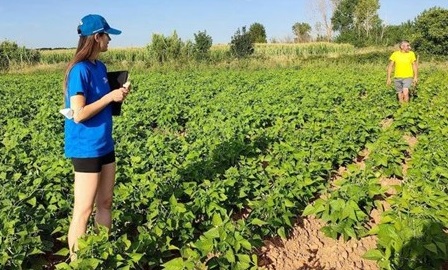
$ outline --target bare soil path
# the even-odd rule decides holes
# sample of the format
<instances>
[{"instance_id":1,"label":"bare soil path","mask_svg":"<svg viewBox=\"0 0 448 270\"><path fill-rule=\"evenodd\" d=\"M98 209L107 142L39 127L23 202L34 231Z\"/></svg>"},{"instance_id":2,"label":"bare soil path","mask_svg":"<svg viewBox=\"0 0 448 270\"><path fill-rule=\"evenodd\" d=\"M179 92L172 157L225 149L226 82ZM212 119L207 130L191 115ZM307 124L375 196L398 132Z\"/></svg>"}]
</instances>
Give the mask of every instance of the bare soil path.
<instances>
[{"instance_id":1,"label":"bare soil path","mask_svg":"<svg viewBox=\"0 0 448 270\"><path fill-rule=\"evenodd\" d=\"M365 237L359 240L353 239L346 242L342 239L338 240L333 239L326 236L319 230L325 225L323 221L310 217L300 218L293 230L289 238L285 240L278 238L266 240L265 245L262 249L259 261L261 269L270 270L338 270L342 269L347 270L375 270L379 269L376 262L362 258L362 255L368 250L375 248L377 240L375 236ZM381 185L390 187L387 193L389 195L395 195L394 185L401 185L402 180L393 178L383 178L379 180ZM365 149L361 153L353 162L361 168L365 167L365 160L369 155L369 150ZM370 215L370 226L379 223L380 215L382 210L374 209ZM417 142L416 137L404 136L403 139L408 143L410 155ZM385 119L381 124L383 129L387 129L392 125L393 119ZM409 156L402 165L404 176L408 167L407 163ZM345 170L342 166L338 171L339 178ZM383 208L388 209L389 205L384 201Z\"/></svg>"},{"instance_id":2,"label":"bare soil path","mask_svg":"<svg viewBox=\"0 0 448 270\"><path fill-rule=\"evenodd\" d=\"M362 255L368 250L376 247L376 237L368 237L358 240L350 240L346 242L342 240L335 240L324 235L319 229L325 225L322 221L311 217L300 220L294 229L290 238L285 241L280 239L266 240L264 249L266 256L262 259L264 264L263 269L274 270L326 270L355 269L374 270L378 269L376 262L363 259Z\"/></svg>"}]
</instances>

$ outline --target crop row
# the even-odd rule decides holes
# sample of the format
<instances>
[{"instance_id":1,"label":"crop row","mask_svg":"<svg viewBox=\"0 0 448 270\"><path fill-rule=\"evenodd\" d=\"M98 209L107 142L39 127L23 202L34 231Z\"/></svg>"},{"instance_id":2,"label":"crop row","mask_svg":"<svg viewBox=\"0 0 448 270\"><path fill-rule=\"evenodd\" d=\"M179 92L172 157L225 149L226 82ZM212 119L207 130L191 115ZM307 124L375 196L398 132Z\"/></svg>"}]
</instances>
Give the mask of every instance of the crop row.
<instances>
[{"instance_id":1,"label":"crop row","mask_svg":"<svg viewBox=\"0 0 448 270\"><path fill-rule=\"evenodd\" d=\"M350 164L360 151L371 146L389 151L376 151L368 171L355 171L331 198L339 199L334 205L352 205L345 215L353 218L341 226L336 210L328 234L337 237L360 237L366 233L365 218L385 193L378 183L378 173L390 176L397 175L397 165L401 163L404 146L400 132L410 131L422 138L411 158L420 160L408 173L409 181L422 186L422 173L435 174L440 188L444 183L445 167L443 163L445 140L437 140L439 159L425 157L437 136L446 134L446 129L439 129L434 125L447 120L440 111L430 109L429 104L438 104L437 109L442 111L442 94L430 89L442 75L436 71L428 75L418 102L402 109L396 102L393 90L384 87L384 70L370 66L316 67L311 65L299 68L263 69L254 71L234 70L143 72L132 74L133 92L123 106L123 114L115 118L114 135L117 145L117 180L114 199L113 228L110 234L89 232L81 242L77 261L70 264L62 262L67 254L66 235L72 204L72 174L70 162L63 158L63 119L57 112L62 102L62 73L39 75L1 75L3 83L0 95L5 105L0 107L0 184L4 187L0 192L0 265L8 268L35 268L57 264L57 268L84 267L110 269L148 268L187 269L206 267L210 269L240 269L257 268L256 251L267 237L278 235L286 237L296 218L321 193L327 193L330 181L339 167ZM382 225L398 224L404 212L413 210L406 201L427 206L437 206L430 195L419 199L413 186L403 186L403 192L409 189L409 197L397 199L393 211L384 213L389 218ZM391 244L379 241L378 250L371 252L373 260L382 257L384 269L404 257L391 251ZM386 132L381 127L379 122L392 115L396 118L393 127ZM440 222L447 221L442 208L439 212L423 211L431 218ZM447 195L433 188L432 192L445 204ZM442 261L443 253L437 253Z\"/></svg>"}]
</instances>

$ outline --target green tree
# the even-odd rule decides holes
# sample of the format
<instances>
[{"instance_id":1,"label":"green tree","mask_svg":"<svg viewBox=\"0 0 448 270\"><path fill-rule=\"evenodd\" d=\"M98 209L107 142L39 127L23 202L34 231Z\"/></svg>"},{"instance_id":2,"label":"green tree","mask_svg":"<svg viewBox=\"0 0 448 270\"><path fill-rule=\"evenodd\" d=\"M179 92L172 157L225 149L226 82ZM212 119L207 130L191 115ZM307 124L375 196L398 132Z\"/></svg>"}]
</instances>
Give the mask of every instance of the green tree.
<instances>
[{"instance_id":1,"label":"green tree","mask_svg":"<svg viewBox=\"0 0 448 270\"><path fill-rule=\"evenodd\" d=\"M300 23L296 22L292 27L292 30L295 36L295 41L298 42L306 42L310 41L311 37L310 35L311 27L308 23Z\"/></svg>"},{"instance_id":2,"label":"green tree","mask_svg":"<svg viewBox=\"0 0 448 270\"><path fill-rule=\"evenodd\" d=\"M247 31L245 25L240 31L239 27L233 37L231 38L230 51L231 55L236 57L239 58L243 58L251 55L254 51L254 45L251 39L250 33Z\"/></svg>"},{"instance_id":3,"label":"green tree","mask_svg":"<svg viewBox=\"0 0 448 270\"><path fill-rule=\"evenodd\" d=\"M172 60L180 60L182 53L182 48L185 46L177 34L175 30L172 35L167 37L161 34L153 34L151 43L147 47L150 53L154 59L160 63L163 63Z\"/></svg>"},{"instance_id":4,"label":"green tree","mask_svg":"<svg viewBox=\"0 0 448 270\"><path fill-rule=\"evenodd\" d=\"M333 30L337 31L341 34L352 30L355 28L354 17L355 10L357 3L358 5L359 0L341 0L337 6L335 11L332 16L331 21L333 26Z\"/></svg>"},{"instance_id":5,"label":"green tree","mask_svg":"<svg viewBox=\"0 0 448 270\"><path fill-rule=\"evenodd\" d=\"M370 38L372 31L376 29L381 25L381 21L378 15L378 11L380 7L379 0L358 0L357 4L354 11L355 27L361 32L361 36L365 37Z\"/></svg>"},{"instance_id":6,"label":"green tree","mask_svg":"<svg viewBox=\"0 0 448 270\"><path fill-rule=\"evenodd\" d=\"M194 50L196 58L200 60L208 58L210 53L210 49L212 45L212 37L208 35L207 34L205 30L204 31L204 32L199 31L197 34L194 34L195 39Z\"/></svg>"},{"instance_id":7,"label":"green tree","mask_svg":"<svg viewBox=\"0 0 448 270\"><path fill-rule=\"evenodd\" d=\"M333 29L339 33L336 39L337 42L347 42L359 47L360 46L370 45L380 43L384 33L384 26L378 15L379 4L379 0L341 0L338 4L332 18Z\"/></svg>"},{"instance_id":8,"label":"green tree","mask_svg":"<svg viewBox=\"0 0 448 270\"><path fill-rule=\"evenodd\" d=\"M266 31L264 26L262 24L258 23L254 23L249 27L249 31L252 43L267 43Z\"/></svg>"},{"instance_id":9,"label":"green tree","mask_svg":"<svg viewBox=\"0 0 448 270\"><path fill-rule=\"evenodd\" d=\"M337 36L335 42L356 44L357 41L356 32L354 13L357 4L358 4L359 0L341 0L338 4L332 16L331 21L333 26L333 30L337 32Z\"/></svg>"},{"instance_id":10,"label":"green tree","mask_svg":"<svg viewBox=\"0 0 448 270\"><path fill-rule=\"evenodd\" d=\"M402 40L408 40L412 41L414 40L415 30L415 24L413 21L407 20L409 21L403 23L399 25L391 25L385 26L384 32L383 43L385 45L390 46L398 43Z\"/></svg>"},{"instance_id":11,"label":"green tree","mask_svg":"<svg viewBox=\"0 0 448 270\"><path fill-rule=\"evenodd\" d=\"M415 26L416 36L414 41L414 45L415 49L426 53L440 55L445 55L448 50L448 9L444 9L439 7L434 7L421 13L415 20Z\"/></svg>"}]
</instances>

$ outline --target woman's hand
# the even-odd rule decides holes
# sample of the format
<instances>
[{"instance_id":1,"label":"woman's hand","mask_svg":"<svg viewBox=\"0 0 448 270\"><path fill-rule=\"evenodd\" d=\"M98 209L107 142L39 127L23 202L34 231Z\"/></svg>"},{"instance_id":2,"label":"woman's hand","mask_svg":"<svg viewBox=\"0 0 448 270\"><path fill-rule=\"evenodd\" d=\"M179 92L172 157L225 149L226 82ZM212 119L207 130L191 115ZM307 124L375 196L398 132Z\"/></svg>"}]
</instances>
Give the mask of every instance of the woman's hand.
<instances>
[{"instance_id":1,"label":"woman's hand","mask_svg":"<svg viewBox=\"0 0 448 270\"><path fill-rule=\"evenodd\" d=\"M123 102L126 97L129 93L131 89L131 84L128 80L121 88L117 89L114 90L107 94L109 96L110 100L110 102Z\"/></svg>"},{"instance_id":2,"label":"woman's hand","mask_svg":"<svg viewBox=\"0 0 448 270\"><path fill-rule=\"evenodd\" d=\"M110 102L122 102L125 98L125 88L121 87L123 88L116 89L107 94L110 100Z\"/></svg>"},{"instance_id":3,"label":"woman's hand","mask_svg":"<svg viewBox=\"0 0 448 270\"><path fill-rule=\"evenodd\" d=\"M130 81L127 81L123 86L123 87L119 89L124 89L122 90L123 92L125 98L129 93L131 90L131 85Z\"/></svg>"}]
</instances>

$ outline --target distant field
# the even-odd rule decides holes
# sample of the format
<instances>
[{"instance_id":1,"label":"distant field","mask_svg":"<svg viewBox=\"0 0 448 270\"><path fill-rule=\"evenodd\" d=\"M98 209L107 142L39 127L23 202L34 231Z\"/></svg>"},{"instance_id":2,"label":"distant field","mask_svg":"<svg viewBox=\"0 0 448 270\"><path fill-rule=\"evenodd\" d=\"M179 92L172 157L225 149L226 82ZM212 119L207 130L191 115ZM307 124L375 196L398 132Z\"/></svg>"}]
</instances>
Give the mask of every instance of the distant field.
<instances>
[{"instance_id":1,"label":"distant field","mask_svg":"<svg viewBox=\"0 0 448 270\"><path fill-rule=\"evenodd\" d=\"M327 43L321 42L317 42L315 43L291 44L255 44L255 56L276 57L292 57L329 56L335 56L351 54L355 54L355 49L352 45L346 44ZM137 61L148 61L151 57L147 48L142 47L140 48L112 48L107 53L102 55L102 59L112 62L121 61L126 61L130 62ZM45 50L41 51L41 63L50 64L70 61L70 60L74 53L75 49L64 49L60 50ZM229 51L230 45L215 45L210 48L212 61L222 60L228 58L225 54Z\"/></svg>"}]
</instances>

